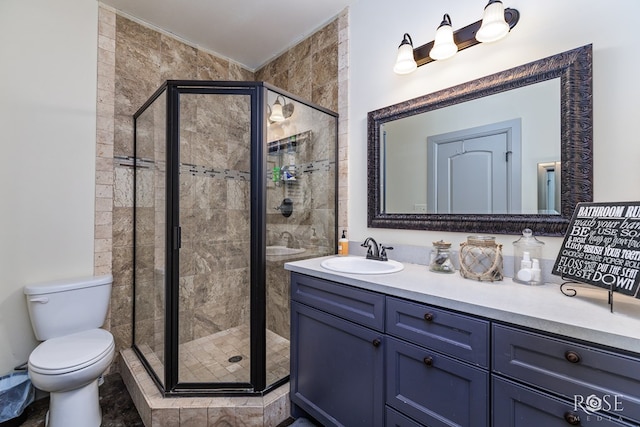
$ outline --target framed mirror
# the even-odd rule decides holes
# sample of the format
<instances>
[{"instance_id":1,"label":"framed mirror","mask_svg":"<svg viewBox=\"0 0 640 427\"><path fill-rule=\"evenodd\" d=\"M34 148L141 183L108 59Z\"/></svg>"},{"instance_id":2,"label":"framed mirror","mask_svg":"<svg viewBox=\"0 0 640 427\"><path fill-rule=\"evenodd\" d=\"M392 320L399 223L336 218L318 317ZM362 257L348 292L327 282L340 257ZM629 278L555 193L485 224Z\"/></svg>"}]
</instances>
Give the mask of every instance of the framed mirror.
<instances>
[{"instance_id":1,"label":"framed mirror","mask_svg":"<svg viewBox=\"0 0 640 427\"><path fill-rule=\"evenodd\" d=\"M531 228L538 235L563 236L577 202L592 201L592 150L593 130L592 107L592 45L575 49L368 113L368 226L375 228L417 229L475 233L518 234L525 228Z\"/></svg>"}]
</instances>

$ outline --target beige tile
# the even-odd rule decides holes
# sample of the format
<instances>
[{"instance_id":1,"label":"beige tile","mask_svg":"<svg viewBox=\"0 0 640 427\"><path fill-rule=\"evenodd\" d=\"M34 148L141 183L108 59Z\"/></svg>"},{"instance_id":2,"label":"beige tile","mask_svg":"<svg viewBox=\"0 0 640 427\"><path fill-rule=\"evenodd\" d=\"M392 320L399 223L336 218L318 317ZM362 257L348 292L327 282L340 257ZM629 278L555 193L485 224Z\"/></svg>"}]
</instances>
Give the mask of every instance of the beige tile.
<instances>
[{"instance_id":1,"label":"beige tile","mask_svg":"<svg viewBox=\"0 0 640 427\"><path fill-rule=\"evenodd\" d=\"M180 425L180 410L177 408L163 408L161 409L152 409L152 427L176 427Z\"/></svg>"},{"instance_id":2,"label":"beige tile","mask_svg":"<svg viewBox=\"0 0 640 427\"><path fill-rule=\"evenodd\" d=\"M264 423L264 410L262 406L242 406L236 408L236 421L239 426L254 427L262 427Z\"/></svg>"},{"instance_id":3,"label":"beige tile","mask_svg":"<svg viewBox=\"0 0 640 427\"><path fill-rule=\"evenodd\" d=\"M264 412L264 427L275 427L290 417L291 410L289 396L288 392L287 394L279 397L268 405L265 405ZM264 397L267 399L269 395Z\"/></svg>"},{"instance_id":4,"label":"beige tile","mask_svg":"<svg viewBox=\"0 0 640 427\"><path fill-rule=\"evenodd\" d=\"M99 9L99 13L98 17L100 22L106 25L113 26L115 27L116 21L116 15L114 11L107 9L100 5Z\"/></svg>"},{"instance_id":5,"label":"beige tile","mask_svg":"<svg viewBox=\"0 0 640 427\"><path fill-rule=\"evenodd\" d=\"M180 408L179 411L180 415L179 426L182 427L206 427L208 423L208 412L207 408Z\"/></svg>"},{"instance_id":6,"label":"beige tile","mask_svg":"<svg viewBox=\"0 0 640 427\"><path fill-rule=\"evenodd\" d=\"M208 407L208 427L238 427L236 416L235 408L231 407Z\"/></svg>"},{"instance_id":7,"label":"beige tile","mask_svg":"<svg viewBox=\"0 0 640 427\"><path fill-rule=\"evenodd\" d=\"M97 158L96 161L96 170L99 171L113 171L113 160L108 158Z\"/></svg>"},{"instance_id":8,"label":"beige tile","mask_svg":"<svg viewBox=\"0 0 640 427\"><path fill-rule=\"evenodd\" d=\"M112 225L110 224L106 224L104 225L96 225L95 228L94 232L95 232L94 238L97 239L111 239L112 237ZM98 205L98 203L97 202L96 205L96 209ZM111 199L103 199L106 200L113 200ZM97 199L100 200L102 199Z\"/></svg>"}]
</instances>

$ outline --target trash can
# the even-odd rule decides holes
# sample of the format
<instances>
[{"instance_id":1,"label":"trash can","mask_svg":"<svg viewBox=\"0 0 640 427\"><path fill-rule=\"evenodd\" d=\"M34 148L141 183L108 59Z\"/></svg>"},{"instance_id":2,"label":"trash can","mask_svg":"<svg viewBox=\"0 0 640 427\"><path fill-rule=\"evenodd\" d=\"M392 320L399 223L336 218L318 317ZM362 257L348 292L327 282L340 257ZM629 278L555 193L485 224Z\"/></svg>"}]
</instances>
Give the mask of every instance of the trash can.
<instances>
[{"instance_id":1,"label":"trash can","mask_svg":"<svg viewBox=\"0 0 640 427\"><path fill-rule=\"evenodd\" d=\"M5 375L0 377L0 426L19 425L14 423L15 419L23 415L23 411L29 404L33 402L35 392L27 371L20 371Z\"/></svg>"}]
</instances>

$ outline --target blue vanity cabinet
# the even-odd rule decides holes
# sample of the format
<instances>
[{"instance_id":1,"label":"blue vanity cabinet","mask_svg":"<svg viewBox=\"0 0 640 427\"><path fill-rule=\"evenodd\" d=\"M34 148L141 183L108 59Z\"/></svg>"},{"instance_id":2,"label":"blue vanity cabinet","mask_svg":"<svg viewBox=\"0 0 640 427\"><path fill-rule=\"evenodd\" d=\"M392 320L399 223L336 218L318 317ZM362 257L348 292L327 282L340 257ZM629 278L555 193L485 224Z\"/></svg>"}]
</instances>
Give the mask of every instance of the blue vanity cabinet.
<instances>
[{"instance_id":1,"label":"blue vanity cabinet","mask_svg":"<svg viewBox=\"0 0 640 427\"><path fill-rule=\"evenodd\" d=\"M584 425L591 421L596 425L608 425L595 422L605 420L613 425L640 425L640 358L565 339L528 331L505 325L493 324L493 405L494 425L510 425L514 426L545 425ZM554 418L558 424L547 423L548 416Z\"/></svg>"},{"instance_id":2,"label":"blue vanity cabinet","mask_svg":"<svg viewBox=\"0 0 640 427\"><path fill-rule=\"evenodd\" d=\"M385 339L383 335L384 315L384 296L379 294L293 273L291 282L292 290L291 317L291 374L290 378L292 413L295 417L307 414L326 426L382 427L384 423L384 355Z\"/></svg>"},{"instance_id":3,"label":"blue vanity cabinet","mask_svg":"<svg viewBox=\"0 0 640 427\"><path fill-rule=\"evenodd\" d=\"M575 340L502 322L310 276L291 272L291 374L290 379L292 411L293 416L310 415L325 426L370 427L421 427L458 426L473 427L636 426L640 426L640 354Z\"/></svg>"},{"instance_id":4,"label":"blue vanity cabinet","mask_svg":"<svg viewBox=\"0 0 640 427\"><path fill-rule=\"evenodd\" d=\"M418 303L387 297L386 330L387 335L386 350L386 405L423 425L432 427L449 426L486 427L489 422L490 393L489 384L489 321L459 314ZM387 425L393 425L387 419Z\"/></svg>"}]
</instances>

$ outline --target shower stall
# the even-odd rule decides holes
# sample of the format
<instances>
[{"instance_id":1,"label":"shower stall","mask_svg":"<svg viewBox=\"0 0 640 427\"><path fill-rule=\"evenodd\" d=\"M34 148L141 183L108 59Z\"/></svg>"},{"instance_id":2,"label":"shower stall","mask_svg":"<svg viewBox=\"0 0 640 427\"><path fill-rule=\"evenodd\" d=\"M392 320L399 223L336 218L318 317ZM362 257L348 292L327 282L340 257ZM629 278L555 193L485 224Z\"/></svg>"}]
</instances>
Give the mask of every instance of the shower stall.
<instances>
[{"instance_id":1,"label":"shower stall","mask_svg":"<svg viewBox=\"0 0 640 427\"><path fill-rule=\"evenodd\" d=\"M261 395L286 382L289 374L289 278L283 266L286 261L335 253L337 234L337 115L262 82L166 81L134 116L134 265L134 293L133 348L164 395Z\"/></svg>"}]
</instances>

